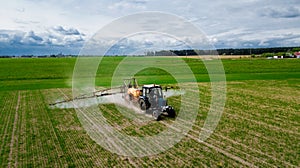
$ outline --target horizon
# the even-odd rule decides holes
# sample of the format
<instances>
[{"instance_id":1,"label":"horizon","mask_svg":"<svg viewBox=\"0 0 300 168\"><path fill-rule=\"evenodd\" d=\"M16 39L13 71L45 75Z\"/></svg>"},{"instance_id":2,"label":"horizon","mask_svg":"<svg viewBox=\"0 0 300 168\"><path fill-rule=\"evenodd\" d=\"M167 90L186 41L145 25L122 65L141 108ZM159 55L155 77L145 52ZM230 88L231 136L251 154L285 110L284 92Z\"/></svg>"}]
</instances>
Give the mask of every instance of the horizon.
<instances>
[{"instance_id":1,"label":"horizon","mask_svg":"<svg viewBox=\"0 0 300 168\"><path fill-rule=\"evenodd\" d=\"M102 55L87 55L73 54L58 52L60 53L41 54L31 54L13 55L0 55L1 58L8 57L51 57L64 57L69 56L73 57L82 56L100 56ZM299 48L300 50L300 46L290 46L286 47L276 47L258 48L217 48L216 50L219 56L224 54L218 52L220 52L220 50L250 50L271 49L288 49L285 51L279 51L282 52L289 52L290 49L294 49ZM164 56L162 55L147 55L146 52L142 54L115 54L113 55L112 53L104 55L103 56ZM158 52L167 51L171 52L176 55L174 52L179 51L212 51L210 50L192 49L181 49L179 50L168 50L150 51L147 52L151 52L156 53ZM235 55L252 55L250 54L232 54ZM197 54L187 54L190 56L193 56ZM197 55L202 56L204 55L203 54L199 54ZM178 56L185 56L183 55L177 55ZM225 54L227 55L225 56L231 56L229 55ZM164 55L167 56L171 56L169 55ZM268 53L270 52L266 52L264 53ZM259 55L261 54L257 54L255 55ZM277 53L275 52L274 52L272 53ZM207 55L208 54L204 54L205 55Z\"/></svg>"}]
</instances>

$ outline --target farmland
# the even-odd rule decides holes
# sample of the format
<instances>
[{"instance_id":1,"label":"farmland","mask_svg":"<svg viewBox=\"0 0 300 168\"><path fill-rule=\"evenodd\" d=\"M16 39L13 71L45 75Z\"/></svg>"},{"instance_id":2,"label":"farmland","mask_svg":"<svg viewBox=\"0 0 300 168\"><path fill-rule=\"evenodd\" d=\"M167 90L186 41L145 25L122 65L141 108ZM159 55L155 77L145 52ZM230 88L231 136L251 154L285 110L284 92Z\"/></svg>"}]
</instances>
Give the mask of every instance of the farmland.
<instances>
[{"instance_id":1,"label":"farmland","mask_svg":"<svg viewBox=\"0 0 300 168\"><path fill-rule=\"evenodd\" d=\"M43 59L0 59L0 156L0 167L175 167L300 167L300 152L300 123L300 59L273 60L257 59L234 59L222 60L226 75L227 83L227 96L225 108L221 119L214 133L204 142L199 141L199 135L210 107L211 87L208 74L203 63L197 59L188 58L184 59L194 73L199 87L201 101L198 115L191 131L177 144L172 148L157 155L137 158L131 157L119 156L106 150L91 139L82 126L74 109L70 108L52 108L48 104L72 96L72 74L76 58L47 58ZM174 119L165 117L160 121L152 121L146 125L137 123L118 112L115 104L101 104L97 107L103 111L103 115L110 124L125 134L133 136L149 136L157 134L173 123ZM111 78L117 65L122 61L123 57L104 58L96 77L96 85L100 87L109 87ZM136 76L141 83L156 83L170 86L176 82L170 75L158 69L150 68L139 72ZM169 103L178 111L182 102L180 95L169 98ZM170 58L155 58L159 60ZM186 85L190 85L188 79Z\"/></svg>"}]
</instances>

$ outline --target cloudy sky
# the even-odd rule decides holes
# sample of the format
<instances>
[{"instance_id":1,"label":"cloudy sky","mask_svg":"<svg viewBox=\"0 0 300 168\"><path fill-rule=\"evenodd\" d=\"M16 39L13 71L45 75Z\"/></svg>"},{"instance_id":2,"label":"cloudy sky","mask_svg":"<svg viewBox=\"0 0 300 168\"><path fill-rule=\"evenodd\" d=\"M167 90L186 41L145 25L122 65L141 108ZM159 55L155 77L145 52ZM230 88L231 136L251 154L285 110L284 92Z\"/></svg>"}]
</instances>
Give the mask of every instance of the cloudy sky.
<instances>
[{"instance_id":1,"label":"cloudy sky","mask_svg":"<svg viewBox=\"0 0 300 168\"><path fill-rule=\"evenodd\" d=\"M32 54L36 55L64 53L65 54L78 54L82 46L99 30L104 26L121 17L139 12L152 11L166 12L181 17L195 25L205 33L212 44L217 48L236 48L288 46L300 46L300 0L241 0L237 1L231 0L166 0L113 0L109 1L99 0L88 0L84 1L74 0L14 0L8 1L0 0L0 55L15 55ZM138 45L138 40L133 44ZM174 43L178 43L175 39Z\"/></svg>"}]
</instances>

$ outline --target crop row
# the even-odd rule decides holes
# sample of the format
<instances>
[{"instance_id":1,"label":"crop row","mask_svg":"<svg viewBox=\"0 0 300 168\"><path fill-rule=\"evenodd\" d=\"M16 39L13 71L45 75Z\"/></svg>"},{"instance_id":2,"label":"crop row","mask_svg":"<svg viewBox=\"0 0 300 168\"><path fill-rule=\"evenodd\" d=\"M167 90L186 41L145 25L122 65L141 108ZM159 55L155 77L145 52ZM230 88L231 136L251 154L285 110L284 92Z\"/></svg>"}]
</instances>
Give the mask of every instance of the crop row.
<instances>
[{"instance_id":1,"label":"crop row","mask_svg":"<svg viewBox=\"0 0 300 168\"><path fill-rule=\"evenodd\" d=\"M200 106L198 115L192 129L179 143L166 151L156 155L138 158L119 156L103 148L91 139L78 119L78 115L74 109L49 108L48 104L54 102L58 99L66 99L71 97L71 89L53 89L45 90L0 92L0 150L1 154L0 161L0 167L115 167L170 167L177 166L182 167L187 165L197 167L214 167L218 166L233 167L247 166L256 167L298 167L300 158L297 152L299 139L298 130L299 104L295 104L295 100L289 101L291 97L296 97L292 93L299 93L299 88L291 87L284 82L278 82L277 85L259 88L259 86L272 83L272 81L247 81L236 83L228 83L228 92L225 110L217 128L210 137L204 142L199 141L199 133L206 130L202 128L209 111L211 98L209 83L199 83L200 96ZM168 127L175 131L179 129L173 125L174 119L165 117L160 121L155 121L139 122L131 117L141 119L145 116L126 108L111 104L102 104L98 106L109 124L124 134L138 137L155 135ZM187 101L178 96L169 98L168 102L179 112L181 103L192 107L199 102ZM178 126L184 128L189 124L182 120L183 125ZM137 141L132 144L141 145ZM276 87L282 87L282 92ZM122 109L122 114L117 110Z\"/></svg>"},{"instance_id":2,"label":"crop row","mask_svg":"<svg viewBox=\"0 0 300 168\"><path fill-rule=\"evenodd\" d=\"M17 106L18 98L19 97L18 92L1 92L0 95L1 96L0 100L0 109L1 107L0 116L0 156L1 154L0 161L0 167L4 167L8 166L8 161L10 157L11 146L14 139L14 135L13 135L15 119L17 115L16 106Z\"/></svg>"},{"instance_id":3,"label":"crop row","mask_svg":"<svg viewBox=\"0 0 300 168\"><path fill-rule=\"evenodd\" d=\"M275 166L297 166L297 155L295 149L297 145L298 138L286 130L282 127L278 127L281 131L274 129L274 122L277 121L283 125L293 125L290 123L281 123L285 120L278 120L285 117L285 115L278 115L269 117L266 121L264 111L261 111L262 107L259 103L268 98L266 93L266 98L261 98L256 96L262 96L261 92L256 91L256 85L247 88L245 94L242 94L241 89L235 85L229 85L229 91L226 108L221 121L217 129L209 139L205 143L198 142L199 134L210 106L210 96L209 92L210 86L201 84L200 87L200 93L201 99L199 113L198 117L192 131L179 143L173 148L163 153L156 156L139 158L129 158L129 164L137 166L171 166L175 164L183 166L187 164L196 166L203 165L211 166L218 165L240 165L272 167ZM148 122L147 125L138 123L123 116L119 113L117 108L113 105L100 105L99 107L110 124L124 133L133 136L150 136L162 131L173 123L172 119L165 118L159 122ZM175 106L180 104L180 97L174 97L169 100L170 105L174 105L177 110L180 108ZM255 97L251 102L247 103L243 98L249 96L250 91ZM278 104L278 101L271 101L270 106ZM297 107L293 105L289 106L295 112ZM182 103L192 104L195 102L191 101ZM248 107L252 104L257 104L256 106ZM284 106L281 108L289 108Z\"/></svg>"}]
</instances>

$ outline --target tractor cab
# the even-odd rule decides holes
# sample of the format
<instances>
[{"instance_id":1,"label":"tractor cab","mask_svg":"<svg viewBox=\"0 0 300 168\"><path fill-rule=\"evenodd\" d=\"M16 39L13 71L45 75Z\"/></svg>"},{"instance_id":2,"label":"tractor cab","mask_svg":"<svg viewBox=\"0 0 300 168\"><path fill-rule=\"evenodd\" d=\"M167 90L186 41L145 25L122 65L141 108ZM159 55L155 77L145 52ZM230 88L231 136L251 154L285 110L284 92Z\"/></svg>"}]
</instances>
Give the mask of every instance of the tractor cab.
<instances>
[{"instance_id":1,"label":"tractor cab","mask_svg":"<svg viewBox=\"0 0 300 168\"><path fill-rule=\"evenodd\" d=\"M167 101L164 98L161 86L159 85L152 84L150 85L144 85L142 88L142 93L140 97L139 104L140 102L140 108L146 112L147 113L152 113L153 117L158 121L162 113L167 112L169 116L175 117L175 112L173 108L172 107L167 105Z\"/></svg>"},{"instance_id":2,"label":"tractor cab","mask_svg":"<svg viewBox=\"0 0 300 168\"><path fill-rule=\"evenodd\" d=\"M140 90L136 79L135 78L131 78L129 79L124 79L124 83L122 87L121 88L121 93L123 93L123 97L127 102L131 102L135 104L139 105L140 109L146 113L151 114L152 114L155 120L159 120L161 115L161 114L166 113L171 117L175 117L175 113L174 109L170 106L167 105L167 100L165 100L163 95L162 88L160 85L151 84L147 85L143 85L141 90Z\"/></svg>"},{"instance_id":3,"label":"tractor cab","mask_svg":"<svg viewBox=\"0 0 300 168\"><path fill-rule=\"evenodd\" d=\"M162 89L160 85L150 84L152 85L144 85L142 89L142 98L143 98L148 101L150 107L153 109L161 108L161 107L166 105L166 100L164 100L163 95Z\"/></svg>"},{"instance_id":4,"label":"tractor cab","mask_svg":"<svg viewBox=\"0 0 300 168\"><path fill-rule=\"evenodd\" d=\"M159 98L163 98L163 95L161 86L153 84L151 85L144 85L142 89L142 95L145 97L151 97L151 98L155 97Z\"/></svg>"}]
</instances>

